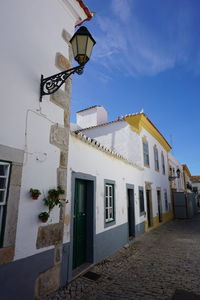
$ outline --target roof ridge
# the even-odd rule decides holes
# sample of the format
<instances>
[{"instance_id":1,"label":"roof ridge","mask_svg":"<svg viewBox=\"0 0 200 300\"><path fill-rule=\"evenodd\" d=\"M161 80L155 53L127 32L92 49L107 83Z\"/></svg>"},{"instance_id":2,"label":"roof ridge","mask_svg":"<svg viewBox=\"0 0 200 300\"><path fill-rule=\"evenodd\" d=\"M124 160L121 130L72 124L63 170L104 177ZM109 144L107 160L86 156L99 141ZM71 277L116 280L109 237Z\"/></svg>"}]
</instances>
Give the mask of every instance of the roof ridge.
<instances>
[{"instance_id":1,"label":"roof ridge","mask_svg":"<svg viewBox=\"0 0 200 300\"><path fill-rule=\"evenodd\" d=\"M93 106L83 109L75 113L77 113L82 112L88 110L98 107L102 107L102 105L93 105Z\"/></svg>"},{"instance_id":2,"label":"roof ridge","mask_svg":"<svg viewBox=\"0 0 200 300\"><path fill-rule=\"evenodd\" d=\"M122 119L118 119L116 120L112 120L114 121L107 122L100 124L92 126L85 128L83 128L73 131L76 132L76 133L79 132L86 130L95 128L108 125L110 124L120 122L125 120Z\"/></svg>"}]
</instances>

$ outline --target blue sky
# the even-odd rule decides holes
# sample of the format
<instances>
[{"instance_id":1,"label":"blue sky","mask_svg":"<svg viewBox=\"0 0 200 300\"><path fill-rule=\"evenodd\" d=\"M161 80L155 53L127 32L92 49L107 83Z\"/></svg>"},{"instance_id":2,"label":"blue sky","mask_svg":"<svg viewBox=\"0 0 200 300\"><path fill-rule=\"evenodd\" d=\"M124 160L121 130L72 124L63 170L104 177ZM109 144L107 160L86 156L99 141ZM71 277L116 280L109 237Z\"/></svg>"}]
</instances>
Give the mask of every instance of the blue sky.
<instances>
[{"instance_id":1,"label":"blue sky","mask_svg":"<svg viewBox=\"0 0 200 300\"><path fill-rule=\"evenodd\" d=\"M181 163L186 163L193 175L200 175L200 161L199 157L200 141L199 135L200 129L199 117L200 113L200 26L199 18L200 12L200 0L195 0L85 0L84 3L97 14L93 19L85 24L92 34L97 43L94 48L91 59L85 67L84 75L75 75L73 79L73 90L71 106L71 120L75 122L75 112L93 105L103 105L109 114L109 120L113 120L125 114L140 112L143 108L146 114L173 147L172 152Z\"/></svg>"}]
</instances>

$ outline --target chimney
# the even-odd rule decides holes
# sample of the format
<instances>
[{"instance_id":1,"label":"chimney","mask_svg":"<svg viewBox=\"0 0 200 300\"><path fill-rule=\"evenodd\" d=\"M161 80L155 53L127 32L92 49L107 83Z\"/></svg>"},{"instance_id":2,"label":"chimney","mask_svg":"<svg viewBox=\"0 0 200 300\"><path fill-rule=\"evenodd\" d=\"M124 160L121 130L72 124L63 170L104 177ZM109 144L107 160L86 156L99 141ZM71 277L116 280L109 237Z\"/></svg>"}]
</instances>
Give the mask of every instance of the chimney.
<instances>
[{"instance_id":1,"label":"chimney","mask_svg":"<svg viewBox=\"0 0 200 300\"><path fill-rule=\"evenodd\" d=\"M108 114L106 110L105 110L103 106L96 105L82 110L76 113L77 125L82 128L86 128L99 125L107 122L108 118Z\"/></svg>"}]
</instances>

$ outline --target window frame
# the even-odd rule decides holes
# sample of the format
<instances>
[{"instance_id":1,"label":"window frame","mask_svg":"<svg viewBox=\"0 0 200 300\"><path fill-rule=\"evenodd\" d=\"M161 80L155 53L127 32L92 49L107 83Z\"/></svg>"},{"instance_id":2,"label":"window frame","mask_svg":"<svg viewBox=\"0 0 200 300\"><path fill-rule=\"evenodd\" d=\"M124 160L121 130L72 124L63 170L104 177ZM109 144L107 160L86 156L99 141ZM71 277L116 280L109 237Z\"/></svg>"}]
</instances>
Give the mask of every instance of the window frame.
<instances>
[{"instance_id":1,"label":"window frame","mask_svg":"<svg viewBox=\"0 0 200 300\"><path fill-rule=\"evenodd\" d=\"M154 145L154 162L155 170L159 172L159 158L158 149L156 145Z\"/></svg>"},{"instance_id":2,"label":"window frame","mask_svg":"<svg viewBox=\"0 0 200 300\"><path fill-rule=\"evenodd\" d=\"M144 166L146 167L150 167L150 159L149 150L149 146L148 142L146 138L144 138L142 139L143 149L143 154ZM145 146L147 147L147 151L144 150L146 150L145 147Z\"/></svg>"},{"instance_id":3,"label":"window frame","mask_svg":"<svg viewBox=\"0 0 200 300\"><path fill-rule=\"evenodd\" d=\"M12 162L3 160L0 160L0 165L4 165L8 166L7 174L5 175L1 175L0 173L0 181L2 177L6 179L4 188L0 188L0 192L4 192L4 198L2 202L0 202L0 248L2 248L3 247L5 230L6 220L7 206L8 194L9 196L10 179L12 166Z\"/></svg>"},{"instance_id":4,"label":"window frame","mask_svg":"<svg viewBox=\"0 0 200 300\"><path fill-rule=\"evenodd\" d=\"M168 212L169 211L169 207L168 198L167 190L164 190L164 199L165 207L165 211ZM166 204L167 204L167 205L166 206Z\"/></svg>"},{"instance_id":5,"label":"window frame","mask_svg":"<svg viewBox=\"0 0 200 300\"><path fill-rule=\"evenodd\" d=\"M166 174L165 161L164 153L162 151L161 154L161 160L162 170L162 174L165 175Z\"/></svg>"},{"instance_id":6,"label":"window frame","mask_svg":"<svg viewBox=\"0 0 200 300\"><path fill-rule=\"evenodd\" d=\"M145 208L144 193L144 187L140 186L139 185L138 190L139 205L139 208L140 216L143 216L145 213ZM141 195L141 191L142 193L142 200L140 196ZM143 203L141 206L141 199ZM143 210L140 209L143 208Z\"/></svg>"},{"instance_id":7,"label":"window frame","mask_svg":"<svg viewBox=\"0 0 200 300\"><path fill-rule=\"evenodd\" d=\"M115 205L115 181L109 180L104 180L104 227L106 227L114 225L116 222ZM112 217L110 218L106 218L106 211L112 210ZM112 189L112 193L110 195L110 188ZM110 204L110 199L112 202L111 206ZM108 203L109 205L106 204ZM108 190L108 194L107 192Z\"/></svg>"}]
</instances>

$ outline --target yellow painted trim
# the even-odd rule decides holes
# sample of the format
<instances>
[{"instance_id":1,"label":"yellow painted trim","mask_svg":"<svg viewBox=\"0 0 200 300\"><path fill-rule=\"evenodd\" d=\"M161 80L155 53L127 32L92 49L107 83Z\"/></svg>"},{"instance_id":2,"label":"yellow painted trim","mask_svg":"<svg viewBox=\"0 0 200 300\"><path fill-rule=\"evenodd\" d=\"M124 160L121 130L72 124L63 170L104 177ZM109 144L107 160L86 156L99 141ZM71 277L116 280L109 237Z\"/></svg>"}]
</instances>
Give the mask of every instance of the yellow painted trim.
<instances>
[{"instance_id":1,"label":"yellow painted trim","mask_svg":"<svg viewBox=\"0 0 200 300\"><path fill-rule=\"evenodd\" d=\"M142 129L143 128L147 130L163 147L167 152L169 152L171 148L170 146L162 135L157 129L144 114L136 114L138 115L133 115L124 117L124 119L130 126L131 124L131 129L137 133L140 134L140 133Z\"/></svg>"},{"instance_id":2,"label":"yellow painted trim","mask_svg":"<svg viewBox=\"0 0 200 300\"><path fill-rule=\"evenodd\" d=\"M183 164L182 167L183 165L183 170L186 172L189 177L191 177L191 174L188 167L186 166L188 165Z\"/></svg>"},{"instance_id":3,"label":"yellow painted trim","mask_svg":"<svg viewBox=\"0 0 200 300\"><path fill-rule=\"evenodd\" d=\"M141 124L141 120L142 116L140 113L139 115L135 115L134 118L126 117L125 116L125 121L126 121L131 125L131 129L137 133L140 134L140 133L142 129Z\"/></svg>"},{"instance_id":4,"label":"yellow painted trim","mask_svg":"<svg viewBox=\"0 0 200 300\"><path fill-rule=\"evenodd\" d=\"M162 223L161 221L160 223L159 220L158 216L153 217L153 226L149 227L148 228L148 223L149 222L145 221L145 231L148 232L167 222L168 222L173 219L173 212L172 210L162 215L163 219Z\"/></svg>"}]
</instances>

